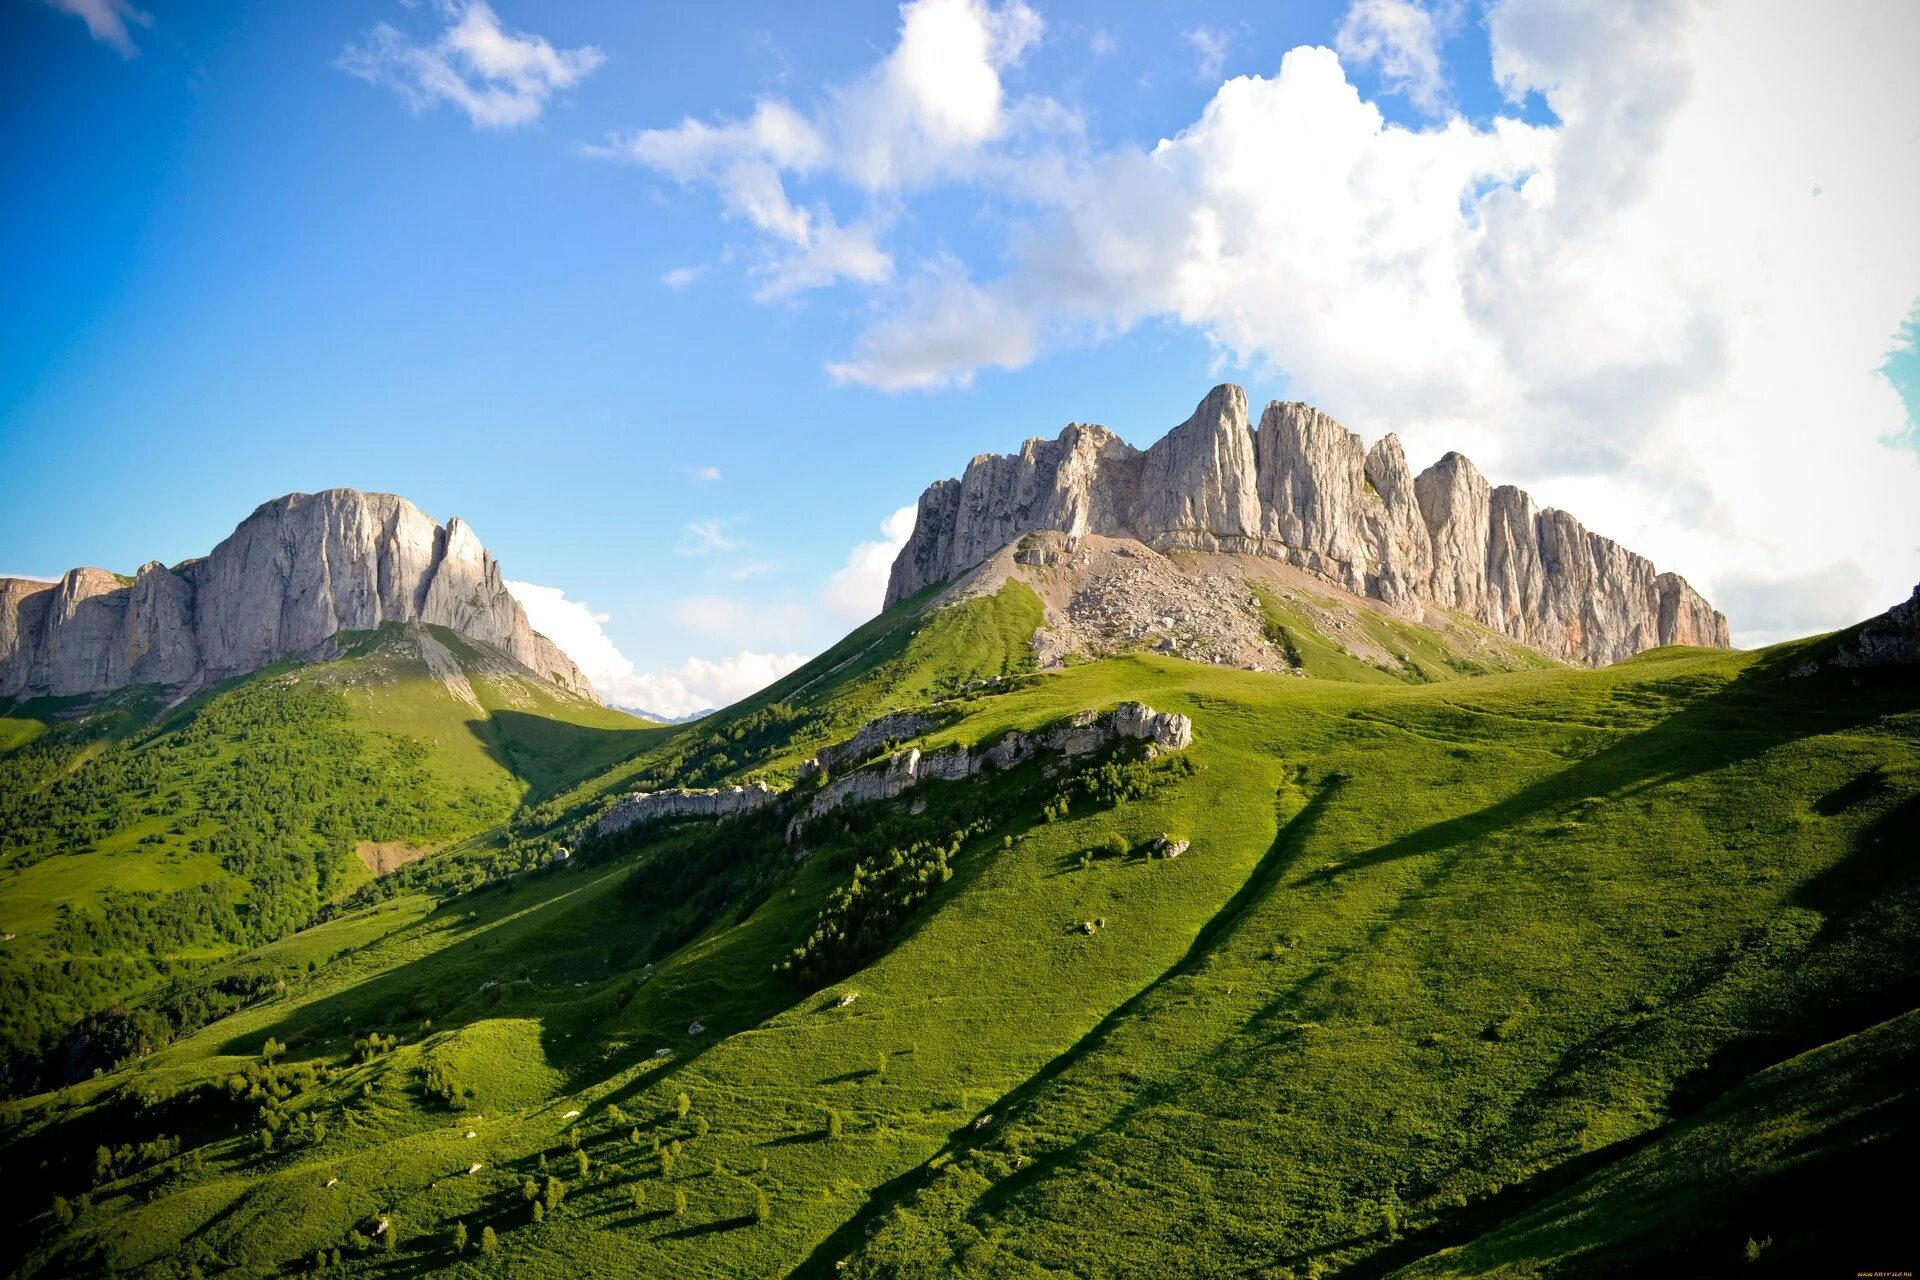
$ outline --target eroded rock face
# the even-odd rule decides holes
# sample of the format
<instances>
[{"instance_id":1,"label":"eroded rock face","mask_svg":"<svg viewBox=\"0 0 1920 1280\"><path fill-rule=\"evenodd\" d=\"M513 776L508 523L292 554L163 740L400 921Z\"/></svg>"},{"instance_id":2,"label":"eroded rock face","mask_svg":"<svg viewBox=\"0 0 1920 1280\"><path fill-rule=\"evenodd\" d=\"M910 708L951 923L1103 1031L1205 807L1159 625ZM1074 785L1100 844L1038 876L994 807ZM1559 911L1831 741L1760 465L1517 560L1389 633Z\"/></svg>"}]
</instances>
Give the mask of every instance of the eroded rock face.
<instances>
[{"instance_id":1,"label":"eroded rock face","mask_svg":"<svg viewBox=\"0 0 1920 1280\"><path fill-rule=\"evenodd\" d=\"M1044 750L1068 756L1088 754L1121 739L1143 741L1160 750L1182 750L1192 743L1191 719L1181 714L1160 712L1138 702L1128 702L1103 715L1092 711L1082 711L1032 736L1015 730L978 752L956 744L927 753L912 747L896 752L881 763L835 778L817 792L788 828L791 840L805 820L821 816L843 806L893 798L924 780L957 781L976 776L985 768L1010 769Z\"/></svg>"},{"instance_id":2,"label":"eroded rock face","mask_svg":"<svg viewBox=\"0 0 1920 1280\"><path fill-rule=\"evenodd\" d=\"M398 496L340 489L283 497L260 507L208 556L170 569L150 562L130 584L100 569L74 569L55 584L0 579L0 697L97 693L134 684L178 685L195 679L216 680L256 670L282 657L314 652L338 631L371 629L385 622L421 622L445 626L500 652L563 688L591 697L590 685L570 660L528 624L524 611L507 590L498 563L463 521L456 518L443 527Z\"/></svg>"},{"instance_id":3,"label":"eroded rock face","mask_svg":"<svg viewBox=\"0 0 1920 1280\"><path fill-rule=\"evenodd\" d=\"M1901 666L1920 666L1920 586L1916 586L1912 597L1863 624L1857 633L1842 644L1832 660L1833 666L1849 669L1868 669Z\"/></svg>"},{"instance_id":4,"label":"eroded rock face","mask_svg":"<svg viewBox=\"0 0 1920 1280\"><path fill-rule=\"evenodd\" d=\"M939 481L921 496L915 533L893 564L888 605L973 567L1025 534L1046 530L1077 539L1090 533L1138 540L1151 548L1271 556L1390 605L1426 604L1459 612L1513 639L1571 661L1601 665L1665 643L1729 646L1727 623L1685 581L1585 528L1567 512L1537 509L1528 494L1510 486L1491 488L1467 459L1453 452L1416 477L1392 435L1365 451L1359 437L1309 405L1275 402L1251 428L1243 391L1225 385L1212 391L1191 417L1146 451L1136 450L1102 427L1073 423L1055 441L1029 440L1017 455L976 457L959 480Z\"/></svg>"},{"instance_id":5,"label":"eroded rock face","mask_svg":"<svg viewBox=\"0 0 1920 1280\"><path fill-rule=\"evenodd\" d=\"M720 818L753 811L777 799L781 794L758 782L745 787L701 790L669 790L651 793L635 792L616 803L593 826L593 835L610 835L646 823L680 817Z\"/></svg>"}]
</instances>

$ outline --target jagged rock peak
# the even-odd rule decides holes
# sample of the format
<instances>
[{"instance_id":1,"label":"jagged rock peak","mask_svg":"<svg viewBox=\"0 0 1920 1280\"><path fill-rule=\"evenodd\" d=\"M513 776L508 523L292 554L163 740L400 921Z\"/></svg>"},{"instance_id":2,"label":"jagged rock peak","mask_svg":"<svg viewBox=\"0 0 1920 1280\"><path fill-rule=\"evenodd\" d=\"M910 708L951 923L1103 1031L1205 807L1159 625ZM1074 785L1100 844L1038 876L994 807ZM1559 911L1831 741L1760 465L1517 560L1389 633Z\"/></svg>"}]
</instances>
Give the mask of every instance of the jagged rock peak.
<instances>
[{"instance_id":1,"label":"jagged rock peak","mask_svg":"<svg viewBox=\"0 0 1920 1280\"><path fill-rule=\"evenodd\" d=\"M920 498L915 531L892 565L888 606L979 564L1019 537L1042 530L1133 538L1153 548L1275 557L1389 606L1456 611L1515 640L1571 661L1600 666L1665 643L1728 647L1727 621L1683 580L1585 528L1567 512L1537 509L1529 495L1511 486L1492 487L1463 455L1450 453L1416 476L1393 435L1366 449L1361 438L1310 404L1273 401L1252 427L1244 391L1224 384L1208 393L1191 417L1145 451L1134 448L1103 427L1071 423L1056 440L1029 439L1015 455L977 455L959 479L936 482Z\"/></svg>"},{"instance_id":2,"label":"jagged rock peak","mask_svg":"<svg viewBox=\"0 0 1920 1280\"><path fill-rule=\"evenodd\" d=\"M98 693L134 684L180 685L246 674L285 656L315 653L338 631L371 629L386 621L442 625L502 653L566 690L592 697L591 687L569 658L530 625L520 605L508 592L498 563L465 522L455 518L443 527L398 495L332 488L315 494L295 493L262 504L207 556L169 568L150 561L132 581L99 569L75 569L53 584L0 578L0 697Z\"/></svg>"}]
</instances>

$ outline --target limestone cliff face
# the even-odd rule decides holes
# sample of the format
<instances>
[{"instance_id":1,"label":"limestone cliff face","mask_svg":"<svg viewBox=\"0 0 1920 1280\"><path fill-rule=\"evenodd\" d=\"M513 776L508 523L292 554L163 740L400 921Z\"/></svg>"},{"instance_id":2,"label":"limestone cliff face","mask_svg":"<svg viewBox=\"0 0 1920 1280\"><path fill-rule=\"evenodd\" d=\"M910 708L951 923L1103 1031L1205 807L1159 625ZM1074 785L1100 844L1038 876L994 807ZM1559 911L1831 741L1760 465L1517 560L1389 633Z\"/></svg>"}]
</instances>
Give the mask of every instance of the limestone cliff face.
<instances>
[{"instance_id":1,"label":"limestone cliff face","mask_svg":"<svg viewBox=\"0 0 1920 1280\"><path fill-rule=\"evenodd\" d=\"M176 685L252 672L282 657L315 652L338 631L371 629L385 622L422 622L444 626L500 651L561 688L592 697L591 687L571 661L529 625L523 610L506 589L498 562L457 517L443 527L399 496L338 489L283 497L260 507L208 556L170 568L149 562L131 582L99 569L73 569L54 584L0 578L0 697L97 693L134 684Z\"/></svg>"},{"instance_id":2,"label":"limestone cliff face","mask_svg":"<svg viewBox=\"0 0 1920 1280\"><path fill-rule=\"evenodd\" d=\"M1254 429L1241 388L1223 385L1210 393L1188 420L1146 451L1135 449L1103 427L1072 423L1055 441L1029 440L1018 454L977 456L960 479L936 482L921 497L915 532L892 566L888 605L972 567L1026 533L1043 530L1133 538L1156 549L1272 556L1390 605L1456 610L1500 633L1570 661L1599 666L1668 643L1728 647L1728 624L1685 581L1585 528L1567 512L1537 509L1530 496L1512 486L1492 487L1462 455L1452 452L1416 477L1393 435L1366 451L1359 437L1309 405L1270 403Z\"/></svg>"}]
</instances>

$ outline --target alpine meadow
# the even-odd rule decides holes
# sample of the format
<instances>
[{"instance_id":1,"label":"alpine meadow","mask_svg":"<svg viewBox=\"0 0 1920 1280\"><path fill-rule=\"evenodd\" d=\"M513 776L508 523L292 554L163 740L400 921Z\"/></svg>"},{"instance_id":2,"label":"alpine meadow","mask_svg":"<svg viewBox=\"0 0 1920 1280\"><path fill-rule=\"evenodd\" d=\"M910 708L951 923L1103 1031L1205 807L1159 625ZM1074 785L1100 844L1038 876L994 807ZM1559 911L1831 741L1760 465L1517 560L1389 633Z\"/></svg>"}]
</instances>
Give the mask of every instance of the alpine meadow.
<instances>
[{"instance_id":1,"label":"alpine meadow","mask_svg":"<svg viewBox=\"0 0 1920 1280\"><path fill-rule=\"evenodd\" d=\"M1385 0L1193 7L933 0L822 11L367 1L299 9L37 0L0 17L17 205L1 395L0 671L0 1271L11 1277L582 1277L1379 1280L1912 1275L1920 1250L1906 1215L1920 1134L1920 408L1916 12L1906 6Z\"/></svg>"}]
</instances>

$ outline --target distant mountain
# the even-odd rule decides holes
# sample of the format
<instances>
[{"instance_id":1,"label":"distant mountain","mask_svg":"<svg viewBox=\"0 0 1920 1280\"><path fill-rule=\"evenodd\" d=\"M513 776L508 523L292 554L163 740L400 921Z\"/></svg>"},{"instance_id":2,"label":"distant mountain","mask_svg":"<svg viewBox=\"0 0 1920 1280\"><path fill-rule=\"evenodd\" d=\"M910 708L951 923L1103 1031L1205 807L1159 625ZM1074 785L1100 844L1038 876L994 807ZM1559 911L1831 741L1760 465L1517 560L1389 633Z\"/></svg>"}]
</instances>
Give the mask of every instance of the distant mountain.
<instances>
[{"instance_id":1,"label":"distant mountain","mask_svg":"<svg viewBox=\"0 0 1920 1280\"><path fill-rule=\"evenodd\" d=\"M694 712L680 715L669 715L630 705L620 705L616 708L642 719L661 724L683 724L702 719L714 713L716 709L710 706Z\"/></svg>"},{"instance_id":2,"label":"distant mountain","mask_svg":"<svg viewBox=\"0 0 1920 1280\"><path fill-rule=\"evenodd\" d=\"M1685 580L1585 528L1567 512L1537 508L1529 495L1511 486L1491 487L1466 457L1452 452L1416 477L1392 434L1365 451L1359 437L1308 404L1273 402L1253 429L1242 389L1225 384L1209 393L1189 419L1147 450L1136 449L1102 426L1071 424L1054 440L1030 439L1016 455L977 455L960 478L936 482L920 497L915 531L892 567L888 605L971 570L1027 534L1049 531L1066 535L1073 547L1090 535L1132 541L1158 553L1194 552L1277 560L1428 626L1453 614L1564 661L1601 666L1663 644L1729 647L1728 623Z\"/></svg>"},{"instance_id":3,"label":"distant mountain","mask_svg":"<svg viewBox=\"0 0 1920 1280\"><path fill-rule=\"evenodd\" d=\"M499 563L457 516L443 527L397 495L334 489L288 495L260 506L208 555L170 568L150 561L132 578L95 568L72 569L55 583L0 577L0 698L96 694L138 684L199 689L289 656L325 656L329 642L340 631L369 630L389 622L438 624L497 651L563 690L592 697L591 685L570 659L528 623L525 613L505 587Z\"/></svg>"}]
</instances>

